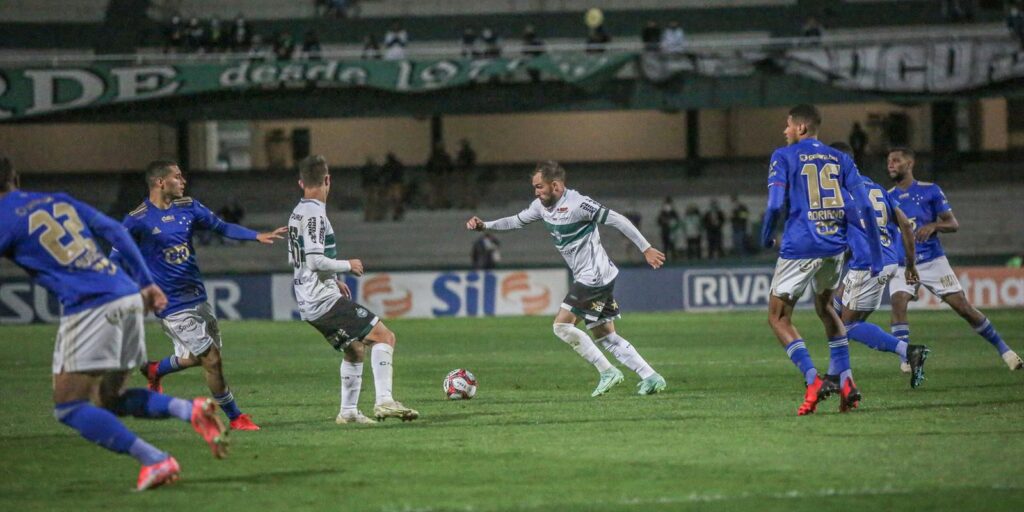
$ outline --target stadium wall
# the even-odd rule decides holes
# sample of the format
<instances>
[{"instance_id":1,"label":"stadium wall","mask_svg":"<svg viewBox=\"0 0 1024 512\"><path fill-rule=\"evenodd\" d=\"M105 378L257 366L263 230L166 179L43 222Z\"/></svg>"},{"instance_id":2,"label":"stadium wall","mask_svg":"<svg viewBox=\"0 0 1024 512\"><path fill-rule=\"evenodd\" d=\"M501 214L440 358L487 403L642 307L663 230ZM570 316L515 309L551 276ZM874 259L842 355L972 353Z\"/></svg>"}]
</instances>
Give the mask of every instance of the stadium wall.
<instances>
[{"instance_id":1,"label":"stadium wall","mask_svg":"<svg viewBox=\"0 0 1024 512\"><path fill-rule=\"evenodd\" d=\"M385 318L427 318L536 315L553 316L568 290L569 274L564 268L523 270L371 273L359 278L347 276L346 281L356 300ZM688 269L676 267L655 271L639 267L622 269L617 280L615 295L625 313L647 311L675 311L698 312L766 309L773 270L770 266ZM219 318L231 320L252 319L294 320L299 318L291 288L291 274L238 275L206 278L208 296ZM1024 269L996 267L957 267L956 272L970 301L979 308L1024 308ZM25 280L6 280L0 284L0 324L57 322L60 308L55 299L40 287ZM941 309L945 307L937 298L923 292L921 300L910 304L912 309ZM807 294L801 302L801 307L812 307ZM883 309L888 307L887 293L883 301Z\"/></svg>"}]
</instances>

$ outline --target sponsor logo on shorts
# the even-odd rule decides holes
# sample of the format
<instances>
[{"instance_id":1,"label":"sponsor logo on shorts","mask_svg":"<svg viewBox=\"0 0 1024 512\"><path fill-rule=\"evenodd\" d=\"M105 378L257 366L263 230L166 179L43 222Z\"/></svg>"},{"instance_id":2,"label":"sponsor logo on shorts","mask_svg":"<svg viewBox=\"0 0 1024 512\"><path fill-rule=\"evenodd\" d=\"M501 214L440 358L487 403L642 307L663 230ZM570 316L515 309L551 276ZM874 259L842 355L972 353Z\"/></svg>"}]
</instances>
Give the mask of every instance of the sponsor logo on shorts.
<instances>
[{"instance_id":1,"label":"sponsor logo on shorts","mask_svg":"<svg viewBox=\"0 0 1024 512\"><path fill-rule=\"evenodd\" d=\"M810 272L814 265L814 261L809 261L800 266L799 270L802 272Z\"/></svg>"},{"instance_id":2,"label":"sponsor logo on shorts","mask_svg":"<svg viewBox=\"0 0 1024 512\"><path fill-rule=\"evenodd\" d=\"M368 311L364 308L361 308L361 307L356 309L356 315L360 318L365 318L369 315Z\"/></svg>"}]
</instances>

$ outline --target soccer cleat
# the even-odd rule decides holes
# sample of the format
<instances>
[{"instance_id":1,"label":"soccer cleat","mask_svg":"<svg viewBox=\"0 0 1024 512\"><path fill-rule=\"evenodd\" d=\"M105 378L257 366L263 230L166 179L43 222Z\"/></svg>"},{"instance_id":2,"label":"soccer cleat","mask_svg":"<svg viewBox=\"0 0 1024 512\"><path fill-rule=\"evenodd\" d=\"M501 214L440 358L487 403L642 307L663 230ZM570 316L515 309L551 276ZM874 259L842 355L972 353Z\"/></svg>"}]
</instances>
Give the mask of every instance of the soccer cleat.
<instances>
[{"instance_id":1,"label":"soccer cleat","mask_svg":"<svg viewBox=\"0 0 1024 512\"><path fill-rule=\"evenodd\" d=\"M415 410L407 407L397 401L393 401L377 404L374 408L374 415L378 422L390 417L399 418L403 421L411 421L419 418L419 413Z\"/></svg>"},{"instance_id":2,"label":"soccer cleat","mask_svg":"<svg viewBox=\"0 0 1024 512\"><path fill-rule=\"evenodd\" d=\"M240 416L230 421L230 430L257 431L261 430L260 427L253 422L250 415L246 414L241 414Z\"/></svg>"},{"instance_id":3,"label":"soccer cleat","mask_svg":"<svg viewBox=\"0 0 1024 512\"><path fill-rule=\"evenodd\" d=\"M361 413L357 409L354 413L347 413L343 412L338 414L336 418L336 424L342 425L349 424L376 424L375 422Z\"/></svg>"},{"instance_id":4,"label":"soccer cleat","mask_svg":"<svg viewBox=\"0 0 1024 512\"><path fill-rule=\"evenodd\" d=\"M911 375L910 384L912 388L916 388L920 386L925 378L924 373L924 365L926 360L930 353L930 349L926 346L922 345L909 345L907 349L907 357L908 363L911 368Z\"/></svg>"},{"instance_id":5,"label":"soccer cleat","mask_svg":"<svg viewBox=\"0 0 1024 512\"><path fill-rule=\"evenodd\" d=\"M210 447L214 457L220 459L226 457L228 448L228 431L217 414L215 402L209 398L200 397L194 399L191 422L194 429Z\"/></svg>"},{"instance_id":6,"label":"soccer cleat","mask_svg":"<svg viewBox=\"0 0 1024 512\"><path fill-rule=\"evenodd\" d=\"M136 490L142 491L158 487L162 485L172 483L178 479L180 474L180 467L177 461L172 457L168 456L168 458L160 462L142 467L139 474Z\"/></svg>"},{"instance_id":7,"label":"soccer cleat","mask_svg":"<svg viewBox=\"0 0 1024 512\"><path fill-rule=\"evenodd\" d=\"M1024 361L1013 350L1009 350L1002 354L1002 358L1009 368L1011 372L1012 371L1024 369Z\"/></svg>"},{"instance_id":8,"label":"soccer cleat","mask_svg":"<svg viewBox=\"0 0 1024 512\"><path fill-rule=\"evenodd\" d=\"M616 368L612 367L607 370L600 372L600 380L597 386L592 393L591 397L596 397L604 394L610 390L610 389L624 380L624 376L622 372Z\"/></svg>"},{"instance_id":9,"label":"soccer cleat","mask_svg":"<svg viewBox=\"0 0 1024 512\"><path fill-rule=\"evenodd\" d=\"M813 383L806 387L804 401L798 409L798 416L808 415L814 413L818 403L826 399L835 391L834 386L830 381L823 381L820 377L816 376Z\"/></svg>"},{"instance_id":10,"label":"soccer cleat","mask_svg":"<svg viewBox=\"0 0 1024 512\"><path fill-rule=\"evenodd\" d=\"M163 393L163 390L161 382L162 377L157 375L158 362L152 361L147 361L144 365L139 368L140 372L147 380L147 388L158 393Z\"/></svg>"},{"instance_id":11,"label":"soccer cleat","mask_svg":"<svg viewBox=\"0 0 1024 512\"><path fill-rule=\"evenodd\" d=\"M667 385L665 379L657 373L643 380L637 384L639 395L651 395L663 391Z\"/></svg>"},{"instance_id":12,"label":"soccer cleat","mask_svg":"<svg viewBox=\"0 0 1024 512\"><path fill-rule=\"evenodd\" d=\"M844 413L849 411L858 407L862 397L854 382L852 377L846 380L842 387L840 405L840 412Z\"/></svg>"},{"instance_id":13,"label":"soccer cleat","mask_svg":"<svg viewBox=\"0 0 1024 512\"><path fill-rule=\"evenodd\" d=\"M906 361L901 361L900 366L900 371L903 373L911 373L912 371L911 365Z\"/></svg>"}]
</instances>

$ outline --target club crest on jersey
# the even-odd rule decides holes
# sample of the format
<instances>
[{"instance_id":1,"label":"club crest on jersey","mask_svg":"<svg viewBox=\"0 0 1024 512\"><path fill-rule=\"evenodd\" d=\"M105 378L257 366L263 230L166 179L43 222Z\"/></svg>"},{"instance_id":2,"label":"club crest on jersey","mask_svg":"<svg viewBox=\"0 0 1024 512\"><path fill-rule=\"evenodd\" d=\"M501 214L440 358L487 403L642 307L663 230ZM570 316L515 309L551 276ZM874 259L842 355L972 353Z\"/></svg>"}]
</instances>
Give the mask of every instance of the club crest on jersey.
<instances>
[{"instance_id":1,"label":"club crest on jersey","mask_svg":"<svg viewBox=\"0 0 1024 512\"><path fill-rule=\"evenodd\" d=\"M361 308L361 307L356 309L356 315L360 318L364 318L368 316L368 312L365 308Z\"/></svg>"},{"instance_id":2,"label":"club crest on jersey","mask_svg":"<svg viewBox=\"0 0 1024 512\"><path fill-rule=\"evenodd\" d=\"M171 215L166 215L162 217L161 218L162 221L166 223L168 222L172 222L175 220L175 216L173 214Z\"/></svg>"}]
</instances>

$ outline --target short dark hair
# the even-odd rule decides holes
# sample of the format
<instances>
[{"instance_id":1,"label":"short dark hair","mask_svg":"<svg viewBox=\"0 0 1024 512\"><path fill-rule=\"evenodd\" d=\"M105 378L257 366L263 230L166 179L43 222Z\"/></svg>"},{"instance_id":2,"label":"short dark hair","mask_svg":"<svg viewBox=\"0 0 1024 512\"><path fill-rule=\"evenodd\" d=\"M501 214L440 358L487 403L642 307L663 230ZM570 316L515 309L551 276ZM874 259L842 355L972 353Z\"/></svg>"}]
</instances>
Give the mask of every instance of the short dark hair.
<instances>
[{"instance_id":1,"label":"short dark hair","mask_svg":"<svg viewBox=\"0 0 1024 512\"><path fill-rule=\"evenodd\" d=\"M8 192L17 187L18 175L10 159L4 156L0 156L0 192Z\"/></svg>"},{"instance_id":2,"label":"short dark hair","mask_svg":"<svg viewBox=\"0 0 1024 512\"><path fill-rule=\"evenodd\" d=\"M806 124L811 132L816 132L822 122L822 117L819 110L815 106L807 104L801 104L791 108L788 115L796 121Z\"/></svg>"},{"instance_id":3,"label":"short dark hair","mask_svg":"<svg viewBox=\"0 0 1024 512\"><path fill-rule=\"evenodd\" d=\"M165 177L171 172L171 168L178 166L177 162L170 160L155 160L148 164L145 171L145 178L148 186L151 187L155 186L157 179Z\"/></svg>"},{"instance_id":4,"label":"short dark hair","mask_svg":"<svg viewBox=\"0 0 1024 512\"><path fill-rule=\"evenodd\" d=\"M326 158L321 155L310 155L299 162L298 166L300 179L306 187L316 187L324 184L325 178L328 174L329 170Z\"/></svg>"},{"instance_id":5,"label":"short dark hair","mask_svg":"<svg viewBox=\"0 0 1024 512\"><path fill-rule=\"evenodd\" d=\"M851 157L855 156L852 146L845 142L841 141L837 141L830 144L831 147L844 153Z\"/></svg>"},{"instance_id":6,"label":"short dark hair","mask_svg":"<svg viewBox=\"0 0 1024 512\"><path fill-rule=\"evenodd\" d=\"M896 146L889 149L887 155L896 152L900 153L911 160L915 160L916 154L914 150L909 147L905 146Z\"/></svg>"},{"instance_id":7,"label":"short dark hair","mask_svg":"<svg viewBox=\"0 0 1024 512\"><path fill-rule=\"evenodd\" d=\"M556 162L552 160L547 160L537 164L531 176L540 173L543 180L549 183L555 181L560 181L565 183L566 179L566 170Z\"/></svg>"}]
</instances>

